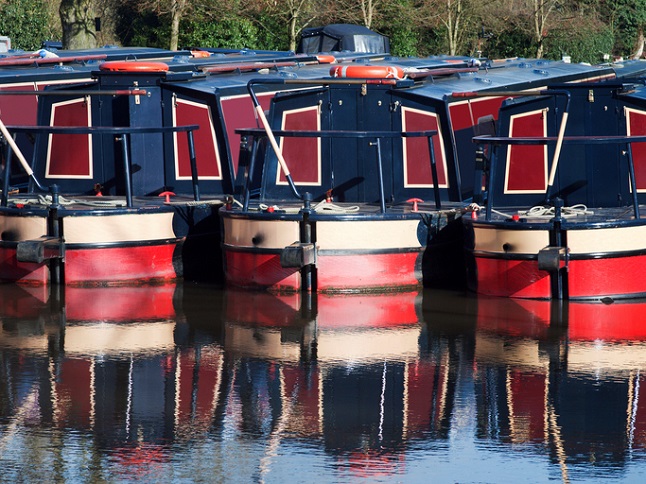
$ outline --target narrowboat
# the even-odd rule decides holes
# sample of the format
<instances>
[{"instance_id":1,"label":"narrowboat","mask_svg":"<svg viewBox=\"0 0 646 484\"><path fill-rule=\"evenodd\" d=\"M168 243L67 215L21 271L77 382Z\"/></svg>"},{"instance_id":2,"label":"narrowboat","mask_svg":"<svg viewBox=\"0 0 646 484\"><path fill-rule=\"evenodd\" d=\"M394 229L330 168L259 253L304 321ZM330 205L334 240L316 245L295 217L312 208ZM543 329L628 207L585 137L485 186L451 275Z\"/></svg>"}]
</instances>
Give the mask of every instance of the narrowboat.
<instances>
[{"instance_id":1,"label":"narrowboat","mask_svg":"<svg viewBox=\"0 0 646 484\"><path fill-rule=\"evenodd\" d=\"M221 209L225 281L230 286L264 289L277 292L294 291L346 292L408 290L425 285L465 285L461 215L470 211L474 189L476 149L471 141L475 127L484 130L497 119L498 110L507 95L499 92L534 89L555 83L609 80L617 76L611 66L590 66L560 62L517 60L453 67L444 66L421 73L393 61L336 66L312 88L282 93L272 98L268 118L257 100L255 104L262 127L238 130L242 137L241 154L246 160L245 188L240 200L231 200ZM273 82L288 83L292 80L254 79L247 84L251 95ZM474 99L452 96L452 92L472 90L483 95Z\"/></svg>"},{"instance_id":2,"label":"narrowboat","mask_svg":"<svg viewBox=\"0 0 646 484\"><path fill-rule=\"evenodd\" d=\"M93 80L92 72L98 69L99 65L106 61L123 61L127 59L135 59L143 61L162 60L168 61L178 56L191 56L191 51L180 51L176 52L153 48L135 47L111 48L106 47L97 49L79 50L71 50L41 49L34 52L10 51L0 56L0 111L4 124L32 126L38 125L38 98L49 94L45 91L53 87L61 88L79 83L85 83ZM16 142L28 157L32 157L32 145L29 141L29 136L23 133L15 133Z\"/></svg>"},{"instance_id":3,"label":"narrowboat","mask_svg":"<svg viewBox=\"0 0 646 484\"><path fill-rule=\"evenodd\" d=\"M220 222L216 212L228 195L234 198L244 184L239 157L240 135L234 130L254 124L256 112L246 85L251 78L275 79L264 92L256 92L254 99L264 107L278 90L304 90L330 69L329 63L380 62L384 54L344 53L323 56L277 52L219 51L208 48L203 55L190 52L144 60L106 59L91 69L91 80L58 88L51 86L38 98L38 122L5 126L10 149L5 167L3 194L0 204L0 281L37 285L51 283L80 286L158 283L176 279L222 281L220 247ZM466 67L467 58L417 60L417 71L436 66ZM22 135L33 141L32 155L24 154L13 137ZM297 81L288 85L274 81L283 79Z\"/></svg>"},{"instance_id":4,"label":"narrowboat","mask_svg":"<svg viewBox=\"0 0 646 484\"><path fill-rule=\"evenodd\" d=\"M119 57L120 49L108 49L107 58L85 62L82 75L61 87L52 85L38 91L37 122L10 117L5 136L11 148L6 157L0 213L0 281L35 285L53 283L84 286L155 283L181 278L222 281L221 224L217 212L227 198L235 203L247 188L252 194L259 190L258 177L247 177L248 156L240 160L241 135L237 130L256 125L276 92L287 91L309 96L323 77L329 77L330 61L339 72L395 65L413 78L433 83L435 78L478 74L467 58L392 59L385 54L339 53L328 55L261 51L204 49L173 53L153 50L137 56ZM572 65L562 69L557 63L546 71L559 71L561 80L616 77L615 68ZM26 73L56 68L61 62L25 67L5 67ZM17 106L27 93L11 92L12 110L21 113ZM269 82L257 83L252 96L248 91L248 81L259 78ZM555 75L538 71L531 75L542 81ZM528 72L527 63L515 62L518 71ZM76 58L60 52L59 58Z\"/></svg>"},{"instance_id":5,"label":"narrowboat","mask_svg":"<svg viewBox=\"0 0 646 484\"><path fill-rule=\"evenodd\" d=\"M644 83L609 82L601 84L576 84L555 86L507 100L501 108L496 133L473 138L479 147L478 177L483 177L483 188L474 198L482 207L470 217L465 216L468 284L478 294L507 297L547 299L612 299L643 297L646 293L646 283L641 276L646 266L646 220L642 215L644 199L644 152L646 109Z\"/></svg>"},{"instance_id":6,"label":"narrowboat","mask_svg":"<svg viewBox=\"0 0 646 484\"><path fill-rule=\"evenodd\" d=\"M33 120L33 109L27 117L8 116L3 129L9 148L3 174L3 190L0 205L0 280L25 284L108 285L164 282L181 277L192 279L219 279L221 257L206 248L218 244L220 231L216 211L225 194L234 193L234 162L228 153L228 126L247 126L254 112L250 102L247 116L244 112L244 77L271 69L278 78L282 69L320 64L316 57L282 52L208 52L205 56L183 51L169 56L161 52L138 61L112 56L84 69L82 75L66 77L64 88L49 83L46 90L38 90L37 121ZM4 99L13 112L21 114L20 103L28 92L13 92ZM19 137L32 141L26 150ZM25 67L24 72L41 79L33 71Z\"/></svg>"}]
</instances>

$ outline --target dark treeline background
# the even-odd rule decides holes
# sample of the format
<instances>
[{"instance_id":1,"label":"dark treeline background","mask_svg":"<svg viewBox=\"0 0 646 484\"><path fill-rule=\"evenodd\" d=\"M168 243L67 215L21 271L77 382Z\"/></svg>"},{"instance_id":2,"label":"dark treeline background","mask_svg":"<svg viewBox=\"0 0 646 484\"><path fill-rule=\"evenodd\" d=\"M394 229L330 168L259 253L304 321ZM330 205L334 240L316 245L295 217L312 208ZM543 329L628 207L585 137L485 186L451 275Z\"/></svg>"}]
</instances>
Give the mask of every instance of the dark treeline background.
<instances>
[{"instance_id":1,"label":"dark treeline background","mask_svg":"<svg viewBox=\"0 0 646 484\"><path fill-rule=\"evenodd\" d=\"M635 58L642 56L646 18L646 0L55 0L0 0L0 35L11 36L13 49L36 50L44 40L61 40L65 48L88 48L110 44L167 48L212 47L287 50L295 50L302 28L333 23L353 23L363 25L390 37L392 53L399 56L440 54L482 56L491 58L530 57L557 59L569 54L573 62L597 63L613 57Z\"/></svg>"}]
</instances>

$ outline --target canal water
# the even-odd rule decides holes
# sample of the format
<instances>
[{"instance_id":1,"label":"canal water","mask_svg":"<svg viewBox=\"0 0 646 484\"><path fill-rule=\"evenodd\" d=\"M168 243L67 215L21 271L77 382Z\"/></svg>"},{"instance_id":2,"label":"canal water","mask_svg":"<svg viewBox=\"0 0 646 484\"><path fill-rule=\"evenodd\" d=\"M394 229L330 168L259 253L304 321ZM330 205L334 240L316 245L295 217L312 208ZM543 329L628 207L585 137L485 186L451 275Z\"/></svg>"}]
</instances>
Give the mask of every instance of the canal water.
<instances>
[{"instance_id":1,"label":"canal water","mask_svg":"<svg viewBox=\"0 0 646 484\"><path fill-rule=\"evenodd\" d=\"M0 481L5 482L432 482L436 483L557 482L646 482L646 307L640 302L550 304L546 302L482 298L453 292L430 291L384 295L307 296L231 291L205 285L184 284L131 288L69 288L57 295L42 289L0 285Z\"/></svg>"}]
</instances>

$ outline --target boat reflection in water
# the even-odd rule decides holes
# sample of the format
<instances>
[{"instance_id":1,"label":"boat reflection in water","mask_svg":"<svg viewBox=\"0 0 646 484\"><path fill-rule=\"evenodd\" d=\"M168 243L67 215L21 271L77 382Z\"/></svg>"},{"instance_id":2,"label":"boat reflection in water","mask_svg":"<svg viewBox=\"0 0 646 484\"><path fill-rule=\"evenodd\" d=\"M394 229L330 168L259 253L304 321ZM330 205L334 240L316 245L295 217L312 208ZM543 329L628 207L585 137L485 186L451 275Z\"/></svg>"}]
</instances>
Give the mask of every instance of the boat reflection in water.
<instances>
[{"instance_id":1,"label":"boat reflection in water","mask_svg":"<svg viewBox=\"0 0 646 484\"><path fill-rule=\"evenodd\" d=\"M532 443L548 446L551 459L560 466L563 480L599 477L619 477L618 469L626 468L639 456L643 457L646 443L646 303L642 301L627 301L608 304L588 302L551 303L546 301L479 298L474 358L480 367L475 393L478 399L479 433L485 439L496 438L505 443L516 445Z\"/></svg>"},{"instance_id":2,"label":"boat reflection in water","mask_svg":"<svg viewBox=\"0 0 646 484\"><path fill-rule=\"evenodd\" d=\"M4 479L30 481L48 473L56 481L210 481L222 478L239 482L339 480L426 481L431 474L440 482L519 480L530 472L537 480L635 477L645 473L646 425L641 368L646 364L646 330L640 315L646 313L644 303L566 303L477 297L437 291L368 295L273 295L262 292L226 291L203 285L176 284L145 287L67 288L60 298L51 296L47 287L0 286L0 369L0 468Z\"/></svg>"},{"instance_id":3,"label":"boat reflection in water","mask_svg":"<svg viewBox=\"0 0 646 484\"><path fill-rule=\"evenodd\" d=\"M441 426L449 400L446 395L448 381L445 366L420 356L423 347L424 327L421 321L421 294L416 292L381 295L300 295L278 297L263 293L227 292L224 322L224 347L227 357L236 361L232 398L243 407L237 414L241 428L251 425L258 431L267 426L268 413L243 395L273 395L267 402L277 420L270 425L272 439L293 438L321 441L326 453L334 456L335 464L350 474L371 476L400 474L403 470L407 442ZM250 416L253 421L244 421L244 415Z\"/></svg>"}]
</instances>

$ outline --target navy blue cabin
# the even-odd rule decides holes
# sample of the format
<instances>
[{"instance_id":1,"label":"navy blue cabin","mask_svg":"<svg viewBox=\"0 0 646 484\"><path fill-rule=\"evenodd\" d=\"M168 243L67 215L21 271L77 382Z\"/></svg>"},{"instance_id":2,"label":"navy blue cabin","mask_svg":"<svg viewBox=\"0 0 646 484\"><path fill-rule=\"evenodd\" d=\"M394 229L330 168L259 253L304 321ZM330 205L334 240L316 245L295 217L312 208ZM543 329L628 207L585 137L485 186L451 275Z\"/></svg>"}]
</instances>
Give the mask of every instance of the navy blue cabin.
<instances>
[{"instance_id":1,"label":"navy blue cabin","mask_svg":"<svg viewBox=\"0 0 646 484\"><path fill-rule=\"evenodd\" d=\"M177 193L192 193L191 177L179 177L174 162L173 154L183 147L188 158L186 132L153 132L157 129L174 125L164 123L165 111L162 96L161 81L172 77L185 78L188 74L163 72L129 73L96 71L97 82L67 87L62 95L43 97L39 105L39 126L94 128L98 133L52 133L37 136L33 168L36 178L58 184L63 193L92 194L99 185L104 195L124 195L126 170L130 170L132 193L139 196L157 194L167 190ZM123 135L118 133L101 134L101 127L116 127L148 129L145 133L127 132L127 144L124 152ZM146 91L139 95L128 94L133 90ZM129 158L129 168L124 163L124 155Z\"/></svg>"},{"instance_id":2,"label":"navy blue cabin","mask_svg":"<svg viewBox=\"0 0 646 484\"><path fill-rule=\"evenodd\" d=\"M646 134L646 115L643 88L619 83L579 84L555 86L542 92L540 96L518 97L506 101L500 111L497 135L501 137L549 138L548 142L527 142L520 144L494 146L489 155L491 159L488 189L489 204L495 207L529 207L543 204L556 197L561 198L566 206L584 204L590 207L618 207L633 204L633 194L630 181L630 153L634 165L638 194L646 184L644 173L645 154L642 143L632 143L630 150L625 140L611 140L612 137L639 136ZM555 161L560 130L566 109L568 113L561 152Z\"/></svg>"},{"instance_id":3,"label":"navy blue cabin","mask_svg":"<svg viewBox=\"0 0 646 484\"><path fill-rule=\"evenodd\" d=\"M282 153L293 178L301 193L310 192L315 200L320 200L331 194L335 201L378 203L381 199L380 186L383 181L384 198L387 203L397 203L428 193L433 184L428 135L437 131L437 120L435 116L428 117L420 110L402 114L402 103L392 86L366 84L363 89L354 84L341 82L323 87L276 95L272 103L270 121L273 130L321 132L320 136L294 138L286 136L280 140ZM274 151L267 147L265 162L262 167L260 194L261 199L293 200L293 195ZM391 136L404 131L421 134L402 139L400 135ZM434 138L434 152L441 153L444 147Z\"/></svg>"},{"instance_id":4,"label":"navy blue cabin","mask_svg":"<svg viewBox=\"0 0 646 484\"><path fill-rule=\"evenodd\" d=\"M279 130L386 132L419 132L434 131L432 158L428 141L421 137L380 139L380 149L384 196L386 203L399 203L415 197L429 202L436 198L449 202L461 202L471 199L480 182L474 176L476 148L472 141L479 118L497 120L498 111L508 92L532 89L543 89L551 83L602 79L615 76L611 69L551 62L532 62L518 61L491 68L470 70L462 64L457 69L439 69L424 79L414 78L392 84L376 84L326 79L320 79L321 87L280 94L274 98L269 115L272 129ZM379 165L375 142L378 137L336 138L328 134L317 138L279 139L283 155L296 186L303 192L310 192L315 200L321 200L331 189L334 200L361 203L379 201ZM253 173L252 193L266 200L288 200L293 197L289 184L272 149L266 149L262 173ZM460 97L460 93L477 93L477 98Z\"/></svg>"}]
</instances>

